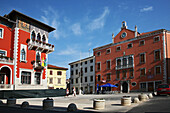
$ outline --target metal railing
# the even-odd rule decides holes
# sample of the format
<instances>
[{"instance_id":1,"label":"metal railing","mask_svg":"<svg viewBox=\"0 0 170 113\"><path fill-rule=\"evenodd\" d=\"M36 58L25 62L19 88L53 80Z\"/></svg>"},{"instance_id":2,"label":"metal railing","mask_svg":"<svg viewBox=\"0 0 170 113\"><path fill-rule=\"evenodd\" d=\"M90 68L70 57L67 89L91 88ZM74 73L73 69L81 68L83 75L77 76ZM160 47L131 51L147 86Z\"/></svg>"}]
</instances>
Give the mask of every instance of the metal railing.
<instances>
[{"instance_id":1,"label":"metal railing","mask_svg":"<svg viewBox=\"0 0 170 113\"><path fill-rule=\"evenodd\" d=\"M116 66L116 70L123 69L130 68L134 67L133 63L132 65L120 65Z\"/></svg>"},{"instance_id":2,"label":"metal railing","mask_svg":"<svg viewBox=\"0 0 170 113\"><path fill-rule=\"evenodd\" d=\"M11 84L0 84L0 89L10 89L11 88Z\"/></svg>"},{"instance_id":3,"label":"metal railing","mask_svg":"<svg viewBox=\"0 0 170 113\"><path fill-rule=\"evenodd\" d=\"M54 45L53 45L39 41L35 40L34 41L30 40L28 41L28 45L32 45L31 46L40 48L45 50L54 51Z\"/></svg>"},{"instance_id":4,"label":"metal railing","mask_svg":"<svg viewBox=\"0 0 170 113\"><path fill-rule=\"evenodd\" d=\"M5 56L0 56L0 62L11 63L13 63L13 59Z\"/></svg>"}]
</instances>

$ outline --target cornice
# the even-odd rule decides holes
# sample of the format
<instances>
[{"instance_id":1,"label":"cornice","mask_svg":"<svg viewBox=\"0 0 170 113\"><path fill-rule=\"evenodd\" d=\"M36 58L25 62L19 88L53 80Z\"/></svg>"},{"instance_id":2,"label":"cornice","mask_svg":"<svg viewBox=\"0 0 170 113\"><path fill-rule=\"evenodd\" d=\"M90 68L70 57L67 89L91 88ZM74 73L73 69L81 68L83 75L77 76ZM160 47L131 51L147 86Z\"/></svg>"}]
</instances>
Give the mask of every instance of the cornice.
<instances>
[{"instance_id":1,"label":"cornice","mask_svg":"<svg viewBox=\"0 0 170 113\"><path fill-rule=\"evenodd\" d=\"M112 43L99 47L93 49L93 51L97 51L103 49L113 46L120 44L121 44L132 41L141 39L149 37L163 33L163 32L167 30L163 29L159 29L161 30L157 30L157 31L146 34L132 38L127 40L116 43ZM166 31L169 33L170 33L170 31Z\"/></svg>"}]
</instances>

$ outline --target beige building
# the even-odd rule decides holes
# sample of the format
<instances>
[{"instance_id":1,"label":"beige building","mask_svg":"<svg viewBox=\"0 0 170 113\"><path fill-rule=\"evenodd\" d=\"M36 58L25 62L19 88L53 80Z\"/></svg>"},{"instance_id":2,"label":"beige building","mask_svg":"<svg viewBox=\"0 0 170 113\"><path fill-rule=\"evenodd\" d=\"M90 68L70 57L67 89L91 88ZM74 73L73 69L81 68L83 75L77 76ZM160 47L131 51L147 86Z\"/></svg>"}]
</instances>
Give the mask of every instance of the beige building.
<instances>
[{"instance_id":1,"label":"beige building","mask_svg":"<svg viewBox=\"0 0 170 113\"><path fill-rule=\"evenodd\" d=\"M48 64L47 73L47 83L48 89L66 89L66 72L68 69L69 68L60 67Z\"/></svg>"}]
</instances>

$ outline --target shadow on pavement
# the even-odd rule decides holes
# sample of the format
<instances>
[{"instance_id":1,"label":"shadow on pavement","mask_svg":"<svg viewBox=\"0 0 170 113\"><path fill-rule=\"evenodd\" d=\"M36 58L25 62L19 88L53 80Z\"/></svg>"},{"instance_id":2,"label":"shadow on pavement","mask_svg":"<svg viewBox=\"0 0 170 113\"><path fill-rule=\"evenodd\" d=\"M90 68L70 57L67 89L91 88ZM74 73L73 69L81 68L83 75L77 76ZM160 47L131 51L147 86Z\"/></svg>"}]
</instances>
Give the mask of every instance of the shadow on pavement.
<instances>
[{"instance_id":1,"label":"shadow on pavement","mask_svg":"<svg viewBox=\"0 0 170 113\"><path fill-rule=\"evenodd\" d=\"M123 106L120 104L110 104L113 106Z\"/></svg>"},{"instance_id":2,"label":"shadow on pavement","mask_svg":"<svg viewBox=\"0 0 170 113\"><path fill-rule=\"evenodd\" d=\"M67 113L67 108L63 107L54 107L54 109L52 110L42 110L42 106L29 106L29 108L21 108L20 105L18 105L11 107L5 105L1 105L3 106L0 106L0 113L54 113L58 112L61 113L59 112L63 113ZM90 112L88 113L96 113L96 112L85 110L76 110L78 111L70 112L68 113L75 113L77 112L86 113Z\"/></svg>"},{"instance_id":3,"label":"shadow on pavement","mask_svg":"<svg viewBox=\"0 0 170 113\"><path fill-rule=\"evenodd\" d=\"M82 109L93 109L93 107L85 107Z\"/></svg>"}]
</instances>

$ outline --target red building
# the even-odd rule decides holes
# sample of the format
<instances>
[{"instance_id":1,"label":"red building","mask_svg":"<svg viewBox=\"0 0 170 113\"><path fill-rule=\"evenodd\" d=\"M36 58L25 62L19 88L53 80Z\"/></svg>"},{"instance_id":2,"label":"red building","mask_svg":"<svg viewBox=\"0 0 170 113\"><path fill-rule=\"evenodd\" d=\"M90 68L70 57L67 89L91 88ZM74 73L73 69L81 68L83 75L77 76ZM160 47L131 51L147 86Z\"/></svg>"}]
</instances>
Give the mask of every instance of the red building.
<instances>
[{"instance_id":1,"label":"red building","mask_svg":"<svg viewBox=\"0 0 170 113\"><path fill-rule=\"evenodd\" d=\"M48 58L48 54L54 51L54 45L49 44L48 42L49 38L48 33L56 29L30 17L19 12L15 10L12 10L8 15L0 16L0 90L15 89L47 89L47 68L46 63Z\"/></svg>"},{"instance_id":2,"label":"red building","mask_svg":"<svg viewBox=\"0 0 170 113\"><path fill-rule=\"evenodd\" d=\"M121 30L114 38L114 33L112 36L112 43L99 47L96 48L92 51L94 51L95 61L95 70L96 86L99 85L99 86L108 83L110 83L118 86L118 88L106 89L104 90L117 90L121 92L140 91L154 91L159 83L170 83L170 59L169 61L170 55L170 31L163 29L153 31L144 33L141 33L137 32L137 28L135 25L135 31L128 29L127 30L127 26L125 20L122 24Z\"/></svg>"}]
</instances>

